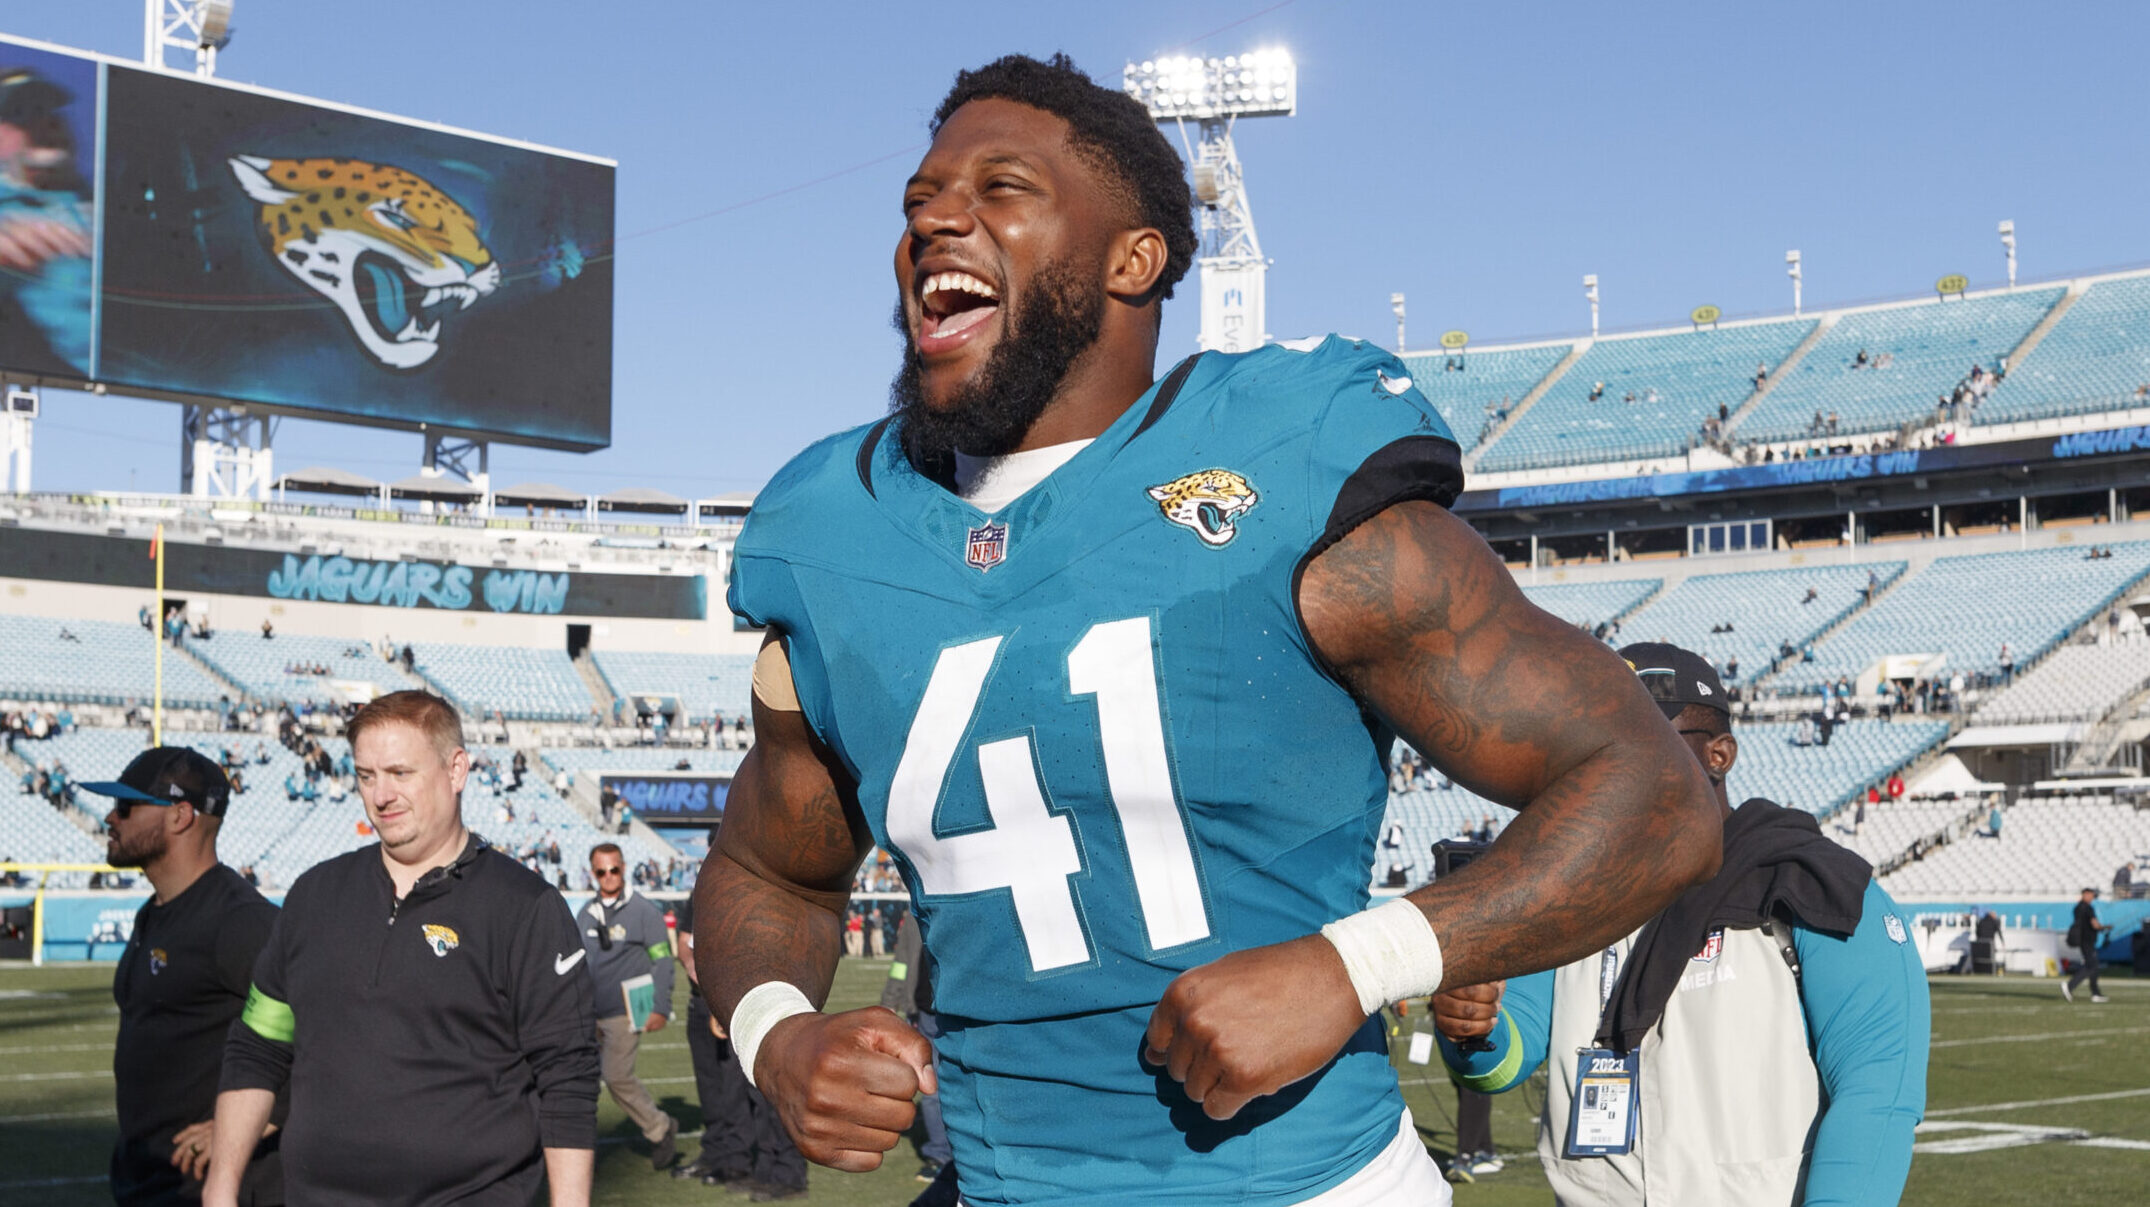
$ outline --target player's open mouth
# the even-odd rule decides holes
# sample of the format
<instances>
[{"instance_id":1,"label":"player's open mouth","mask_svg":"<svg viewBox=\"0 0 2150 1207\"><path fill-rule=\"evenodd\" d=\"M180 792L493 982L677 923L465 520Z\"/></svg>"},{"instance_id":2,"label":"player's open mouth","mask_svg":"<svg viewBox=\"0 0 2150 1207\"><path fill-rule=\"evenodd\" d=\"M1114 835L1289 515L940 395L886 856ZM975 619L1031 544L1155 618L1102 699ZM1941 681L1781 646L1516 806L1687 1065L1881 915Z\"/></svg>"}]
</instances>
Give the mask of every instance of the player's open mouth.
<instances>
[{"instance_id":1,"label":"player's open mouth","mask_svg":"<svg viewBox=\"0 0 2150 1207\"><path fill-rule=\"evenodd\" d=\"M944 271L928 275L919 287L920 317L917 342L920 354L928 356L954 349L974 338L999 311L998 293L991 285L965 271Z\"/></svg>"}]
</instances>

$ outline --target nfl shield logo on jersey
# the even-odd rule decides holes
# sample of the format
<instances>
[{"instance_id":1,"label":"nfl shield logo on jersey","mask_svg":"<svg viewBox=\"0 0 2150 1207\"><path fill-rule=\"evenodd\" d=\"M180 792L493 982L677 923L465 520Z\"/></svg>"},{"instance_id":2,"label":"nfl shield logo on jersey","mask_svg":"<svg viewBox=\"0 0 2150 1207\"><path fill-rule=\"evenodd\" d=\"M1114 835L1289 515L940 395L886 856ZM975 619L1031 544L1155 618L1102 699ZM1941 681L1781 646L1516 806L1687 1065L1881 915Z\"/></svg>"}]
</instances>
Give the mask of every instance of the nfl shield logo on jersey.
<instances>
[{"instance_id":1,"label":"nfl shield logo on jersey","mask_svg":"<svg viewBox=\"0 0 2150 1207\"><path fill-rule=\"evenodd\" d=\"M1724 933L1722 928L1716 928L1709 933L1702 948L1692 958L1692 962L1712 963L1720 954L1723 948Z\"/></svg>"},{"instance_id":2,"label":"nfl shield logo on jersey","mask_svg":"<svg viewBox=\"0 0 2150 1207\"><path fill-rule=\"evenodd\" d=\"M989 523L968 530L966 546L966 560L969 565L985 573L1005 559L1008 530L1006 524Z\"/></svg>"}]
</instances>

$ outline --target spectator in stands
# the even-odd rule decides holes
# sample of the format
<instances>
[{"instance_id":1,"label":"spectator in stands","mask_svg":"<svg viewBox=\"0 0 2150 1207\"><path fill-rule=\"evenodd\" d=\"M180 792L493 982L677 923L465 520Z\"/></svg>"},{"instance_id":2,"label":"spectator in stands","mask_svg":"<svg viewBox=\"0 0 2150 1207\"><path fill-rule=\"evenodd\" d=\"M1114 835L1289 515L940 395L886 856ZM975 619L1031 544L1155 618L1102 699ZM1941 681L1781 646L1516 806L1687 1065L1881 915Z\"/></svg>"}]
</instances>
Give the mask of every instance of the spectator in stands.
<instances>
[{"instance_id":1,"label":"spectator in stands","mask_svg":"<svg viewBox=\"0 0 2150 1207\"><path fill-rule=\"evenodd\" d=\"M1869 788L1866 795L1855 802L1852 833L1855 838L1862 835L1869 803L1878 803L1878 794L1873 788Z\"/></svg>"},{"instance_id":2,"label":"spectator in stands","mask_svg":"<svg viewBox=\"0 0 2150 1207\"><path fill-rule=\"evenodd\" d=\"M2125 899L2132 896L2134 866L2132 862L2124 862L2115 871L2112 883L2113 895L2116 900Z\"/></svg>"},{"instance_id":3,"label":"spectator in stands","mask_svg":"<svg viewBox=\"0 0 2150 1207\"><path fill-rule=\"evenodd\" d=\"M272 639L274 635L274 627L272 621L266 617L262 620L261 627L261 634L263 639Z\"/></svg>"},{"instance_id":4,"label":"spectator in stands","mask_svg":"<svg viewBox=\"0 0 2150 1207\"><path fill-rule=\"evenodd\" d=\"M1538 1153L1559 1203L1608 1205L1675 1199L1683 1203L1894 1203L1902 1191L1924 1102L1931 1013L1926 978L1904 920L1864 859L1824 837L1810 814L1757 799L1732 808L1724 783L1739 754L1721 688L1704 658L1653 643L1621 650L1715 785L1724 824L1723 867L1631 935L1549 973L1439 992L1431 1002L1444 1064L1457 1084L1495 1094L1528 1083L1538 1064L1548 1065ZM1594 1155L1576 1148L1597 1143L1575 1124L1608 1069L1617 1065L1628 1111ZM1646 1188L1678 1186L1663 1196Z\"/></svg>"},{"instance_id":5,"label":"spectator in stands","mask_svg":"<svg viewBox=\"0 0 2150 1207\"><path fill-rule=\"evenodd\" d=\"M1866 349L1860 348L1857 353L1852 364L1852 368L1857 369L1861 369L1867 367L1870 362L1869 354Z\"/></svg>"},{"instance_id":6,"label":"spectator in stands","mask_svg":"<svg viewBox=\"0 0 2150 1207\"><path fill-rule=\"evenodd\" d=\"M1753 378L1753 385L1756 390L1760 390L1767 381L1769 369L1765 362L1758 362Z\"/></svg>"},{"instance_id":7,"label":"spectator in stands","mask_svg":"<svg viewBox=\"0 0 2150 1207\"><path fill-rule=\"evenodd\" d=\"M1999 654L1999 662L2003 683L2012 682L2015 665L2015 660L2008 643L2002 642Z\"/></svg>"},{"instance_id":8,"label":"spectator in stands","mask_svg":"<svg viewBox=\"0 0 2150 1207\"><path fill-rule=\"evenodd\" d=\"M514 752L510 765L510 779L508 790L514 792L521 790L528 771L528 759L522 750L518 749ZM563 790L562 795L567 795Z\"/></svg>"},{"instance_id":9,"label":"spectator in stands","mask_svg":"<svg viewBox=\"0 0 2150 1207\"><path fill-rule=\"evenodd\" d=\"M2073 988L2088 979L2092 1003L2103 1003L2108 1000L2102 993L2098 976L2101 965L2097 949L2102 941L2102 933L2113 928L2098 918L2094 903L2099 891L2093 887L2085 887L2074 909L2073 922L2066 936L2067 944L2078 952L2081 961L2078 969L2062 986L2063 999L2073 1002Z\"/></svg>"},{"instance_id":10,"label":"spectator in stands","mask_svg":"<svg viewBox=\"0 0 2150 1207\"><path fill-rule=\"evenodd\" d=\"M1726 680L1736 682L1739 677L1740 662L1736 653L1728 657L1724 670L1724 676Z\"/></svg>"},{"instance_id":11,"label":"spectator in stands","mask_svg":"<svg viewBox=\"0 0 2150 1207\"><path fill-rule=\"evenodd\" d=\"M1893 771L1886 782L1886 795L1889 802L1894 803L1902 799L1907 788L1904 781L1899 773Z\"/></svg>"},{"instance_id":12,"label":"spectator in stands","mask_svg":"<svg viewBox=\"0 0 2150 1207\"><path fill-rule=\"evenodd\" d=\"M1810 584L1806 589L1806 593L1800 602L1803 605L1813 602L1818 598L1818 589Z\"/></svg>"},{"instance_id":13,"label":"spectator in stands","mask_svg":"<svg viewBox=\"0 0 2150 1207\"><path fill-rule=\"evenodd\" d=\"M1816 746L1828 747L1836 723L1832 705L1825 696L1824 704L1816 719Z\"/></svg>"}]
</instances>

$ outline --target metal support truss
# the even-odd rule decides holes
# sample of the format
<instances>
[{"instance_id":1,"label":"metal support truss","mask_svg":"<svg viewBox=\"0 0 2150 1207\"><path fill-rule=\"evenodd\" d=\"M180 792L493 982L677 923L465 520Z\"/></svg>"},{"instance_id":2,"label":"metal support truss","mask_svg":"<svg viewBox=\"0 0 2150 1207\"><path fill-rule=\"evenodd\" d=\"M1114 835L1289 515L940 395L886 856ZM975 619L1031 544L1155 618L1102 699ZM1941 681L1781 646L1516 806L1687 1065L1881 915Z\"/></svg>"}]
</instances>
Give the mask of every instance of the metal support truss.
<instances>
[{"instance_id":1,"label":"metal support truss","mask_svg":"<svg viewBox=\"0 0 2150 1207\"><path fill-rule=\"evenodd\" d=\"M1233 118L1200 120L1199 143L1191 154L1193 195L1198 207L1201 320L1199 345L1202 349L1235 352L1254 350L1267 341L1265 293L1266 269L1232 136Z\"/></svg>"},{"instance_id":2,"label":"metal support truss","mask_svg":"<svg viewBox=\"0 0 2150 1207\"><path fill-rule=\"evenodd\" d=\"M197 497L269 500L274 481L272 444L277 420L269 416L249 414L244 408L215 408L189 405L182 408L182 489Z\"/></svg>"},{"instance_id":3,"label":"metal support truss","mask_svg":"<svg viewBox=\"0 0 2150 1207\"><path fill-rule=\"evenodd\" d=\"M492 506L489 467L489 442L443 435L429 431L425 435L425 448L421 474L427 477L448 477L466 481L482 493L478 505L481 514L490 515Z\"/></svg>"},{"instance_id":4,"label":"metal support truss","mask_svg":"<svg viewBox=\"0 0 2150 1207\"><path fill-rule=\"evenodd\" d=\"M36 387L9 384L5 389L4 411L0 411L0 450L4 450L5 460L0 465L6 471L0 482L6 493L27 494L31 489L33 423L39 411L40 397Z\"/></svg>"},{"instance_id":5,"label":"metal support truss","mask_svg":"<svg viewBox=\"0 0 2150 1207\"><path fill-rule=\"evenodd\" d=\"M214 76L218 51L230 42L232 0L145 0L144 62L151 67L167 70L188 70L199 76ZM191 55L191 62L176 68L170 65L169 54L175 50Z\"/></svg>"}]
</instances>

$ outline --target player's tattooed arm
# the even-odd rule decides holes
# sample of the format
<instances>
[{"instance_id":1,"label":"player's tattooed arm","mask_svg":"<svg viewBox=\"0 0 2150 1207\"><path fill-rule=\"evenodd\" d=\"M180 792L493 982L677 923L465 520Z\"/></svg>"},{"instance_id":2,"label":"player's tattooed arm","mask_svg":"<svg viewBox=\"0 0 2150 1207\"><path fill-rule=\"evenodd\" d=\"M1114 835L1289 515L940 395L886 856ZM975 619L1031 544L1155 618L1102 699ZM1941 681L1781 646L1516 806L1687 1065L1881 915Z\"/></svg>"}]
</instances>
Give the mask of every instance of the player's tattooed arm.
<instances>
[{"instance_id":1,"label":"player's tattooed arm","mask_svg":"<svg viewBox=\"0 0 2150 1207\"><path fill-rule=\"evenodd\" d=\"M798 985L816 1004L825 1002L841 950L843 924L855 872L872 841L848 779L837 760L815 738L800 711L770 708L757 697L753 702L755 742L737 769L727 799L724 821L696 883L694 902L697 971L701 990L718 1020L728 1020L742 995L757 985L774 980Z\"/></svg>"},{"instance_id":2,"label":"player's tattooed arm","mask_svg":"<svg viewBox=\"0 0 2150 1207\"><path fill-rule=\"evenodd\" d=\"M1714 874L1721 854L1721 821L1711 785L1629 668L1601 642L1530 604L1477 533L1436 504L1409 501L1385 510L1316 558L1303 577L1299 601L1309 635L1324 659L1356 694L1455 781L1478 794L1523 810L1489 851L1457 874L1413 894L1442 941L1447 985L1469 985L1554 967L1604 946L1662 910L1681 890Z\"/></svg>"},{"instance_id":3,"label":"player's tattooed arm","mask_svg":"<svg viewBox=\"0 0 2150 1207\"><path fill-rule=\"evenodd\" d=\"M796 986L816 1005L825 1004L841 950L845 914L856 869L872 841L843 765L815 737L797 709L770 706L758 690L753 703L756 741L733 778L724 821L698 880L694 900L698 986L718 1020L736 1035L734 1013L741 998L758 985L777 980ZM754 1056L753 1077L805 1157L848 1172L872 1170L912 1123L916 1093L935 1089L931 1044L898 1015L877 1007L834 1014L794 1014L770 1026Z\"/></svg>"}]
</instances>

